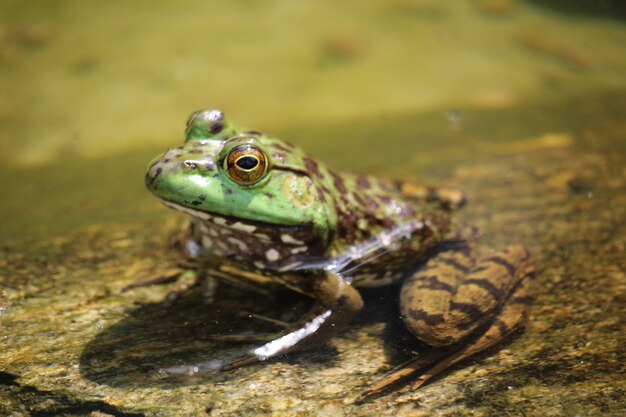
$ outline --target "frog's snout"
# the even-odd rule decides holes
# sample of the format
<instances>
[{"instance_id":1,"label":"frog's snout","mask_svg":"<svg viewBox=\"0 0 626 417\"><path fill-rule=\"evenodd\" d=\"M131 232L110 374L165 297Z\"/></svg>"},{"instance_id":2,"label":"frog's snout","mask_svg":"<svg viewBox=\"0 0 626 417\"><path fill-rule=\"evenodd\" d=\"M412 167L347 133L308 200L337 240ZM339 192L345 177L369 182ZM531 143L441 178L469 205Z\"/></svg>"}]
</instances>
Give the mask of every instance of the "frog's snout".
<instances>
[{"instance_id":1,"label":"frog's snout","mask_svg":"<svg viewBox=\"0 0 626 417\"><path fill-rule=\"evenodd\" d=\"M144 179L146 187L152 191L155 183L160 175L163 173L163 169L161 159L161 157L158 157L151 162L147 171Z\"/></svg>"}]
</instances>

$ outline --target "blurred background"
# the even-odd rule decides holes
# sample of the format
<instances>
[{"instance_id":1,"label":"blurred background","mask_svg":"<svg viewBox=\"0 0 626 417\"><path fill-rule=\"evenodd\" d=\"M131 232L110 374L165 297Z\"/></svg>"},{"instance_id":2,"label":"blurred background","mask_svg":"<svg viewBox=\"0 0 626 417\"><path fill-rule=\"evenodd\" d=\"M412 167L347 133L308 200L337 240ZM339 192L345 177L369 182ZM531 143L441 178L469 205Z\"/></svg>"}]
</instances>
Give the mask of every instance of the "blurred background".
<instances>
[{"instance_id":1,"label":"blurred background","mask_svg":"<svg viewBox=\"0 0 626 417\"><path fill-rule=\"evenodd\" d=\"M510 108L527 102L626 86L626 27L623 23L626 7L622 1L588 1L463 0L448 2L434 0L260 1L244 0L216 1L184 0L177 2L148 0L99 2L74 0L26 2L18 0L3 0L0 4L0 161L3 166L34 167L71 157L88 158L114 154L151 145L169 146L181 139L185 117L196 108L220 107L241 123L267 132L380 118L391 115L438 111L442 119L456 116L446 112L460 108Z\"/></svg>"}]
</instances>

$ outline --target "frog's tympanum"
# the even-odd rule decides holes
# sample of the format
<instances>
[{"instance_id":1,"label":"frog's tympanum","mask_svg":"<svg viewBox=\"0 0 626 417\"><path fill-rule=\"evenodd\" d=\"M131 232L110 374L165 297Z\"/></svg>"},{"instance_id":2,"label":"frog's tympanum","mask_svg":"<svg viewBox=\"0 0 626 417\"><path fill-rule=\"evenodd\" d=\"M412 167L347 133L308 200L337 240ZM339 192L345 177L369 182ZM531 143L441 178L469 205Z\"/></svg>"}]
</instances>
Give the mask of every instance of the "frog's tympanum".
<instances>
[{"instance_id":1,"label":"frog's tympanum","mask_svg":"<svg viewBox=\"0 0 626 417\"><path fill-rule=\"evenodd\" d=\"M357 287L378 287L402 281L399 300L401 315L407 327L418 339L439 348L394 370L361 396L359 401L392 384L412 376L417 378L412 388L417 388L444 369L495 344L523 325L531 295L533 264L527 249L517 244L481 257L472 244L461 238L451 223L450 212L464 203L464 196L455 190L416 186L406 183L337 172L307 155L299 148L280 139L233 125L219 110L204 110L192 114L188 120L184 144L169 150L152 162L145 178L147 186L163 204L191 216L191 222L182 241L187 255L195 260L202 281L224 280L255 290L276 282L314 299L314 309L297 324L241 357L226 362L220 369L230 369L325 343L341 331L364 304Z\"/></svg>"}]
</instances>

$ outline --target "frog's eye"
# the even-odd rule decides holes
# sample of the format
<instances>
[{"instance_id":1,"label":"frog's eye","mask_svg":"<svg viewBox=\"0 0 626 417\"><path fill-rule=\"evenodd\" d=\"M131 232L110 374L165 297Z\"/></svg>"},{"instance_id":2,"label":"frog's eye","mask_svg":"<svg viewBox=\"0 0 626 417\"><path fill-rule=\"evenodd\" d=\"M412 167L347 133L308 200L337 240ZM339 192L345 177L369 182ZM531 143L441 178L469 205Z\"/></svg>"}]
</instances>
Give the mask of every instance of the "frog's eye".
<instances>
[{"instance_id":1,"label":"frog's eye","mask_svg":"<svg viewBox=\"0 0 626 417\"><path fill-rule=\"evenodd\" d=\"M242 184L251 184L256 182L261 179L267 170L267 159L264 153L259 149L250 145L243 145L234 148L229 152L226 158L226 170L232 179L236 182Z\"/></svg>"}]
</instances>

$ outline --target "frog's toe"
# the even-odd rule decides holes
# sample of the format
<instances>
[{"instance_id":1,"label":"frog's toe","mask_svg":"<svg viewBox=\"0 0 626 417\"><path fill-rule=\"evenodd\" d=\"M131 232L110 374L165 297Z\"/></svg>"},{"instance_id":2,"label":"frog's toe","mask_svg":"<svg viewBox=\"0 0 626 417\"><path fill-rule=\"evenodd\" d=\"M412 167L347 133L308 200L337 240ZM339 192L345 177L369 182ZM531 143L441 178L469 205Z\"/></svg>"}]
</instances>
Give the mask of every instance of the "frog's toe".
<instances>
[{"instance_id":1,"label":"frog's toe","mask_svg":"<svg viewBox=\"0 0 626 417\"><path fill-rule=\"evenodd\" d=\"M396 367L380 378L378 382L371 386L363 392L355 399L355 403L361 403L371 398L380 394L384 391L405 381L418 375L424 371L435 362L446 356L447 350L436 350L427 354L409 360Z\"/></svg>"},{"instance_id":2,"label":"frog's toe","mask_svg":"<svg viewBox=\"0 0 626 417\"><path fill-rule=\"evenodd\" d=\"M176 281L187 270L179 268L172 268L152 276L146 279L134 282L127 285L121 289L121 293L124 293L133 289L137 288L170 283Z\"/></svg>"},{"instance_id":3,"label":"frog's toe","mask_svg":"<svg viewBox=\"0 0 626 417\"><path fill-rule=\"evenodd\" d=\"M219 342L230 343L247 343L264 342L268 342L280 337L284 335L284 332L274 332L272 333L248 334L240 334L218 335L210 335L203 337L207 340Z\"/></svg>"}]
</instances>

